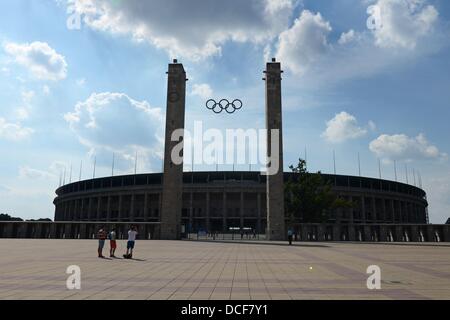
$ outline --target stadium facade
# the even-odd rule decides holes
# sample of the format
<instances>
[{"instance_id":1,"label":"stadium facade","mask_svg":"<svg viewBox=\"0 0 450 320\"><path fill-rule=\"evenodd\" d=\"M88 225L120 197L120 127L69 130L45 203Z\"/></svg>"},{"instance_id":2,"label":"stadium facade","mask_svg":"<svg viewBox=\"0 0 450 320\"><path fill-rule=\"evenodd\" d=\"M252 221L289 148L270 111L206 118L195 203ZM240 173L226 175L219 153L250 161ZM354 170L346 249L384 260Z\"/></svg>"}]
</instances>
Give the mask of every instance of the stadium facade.
<instances>
[{"instance_id":1,"label":"stadium facade","mask_svg":"<svg viewBox=\"0 0 450 320\"><path fill-rule=\"evenodd\" d=\"M267 224L266 195L266 177L258 172L186 172L183 176L181 222L184 230L193 231L227 232L231 228L247 228L255 230L261 234L265 233ZM163 174L143 174L102 178L72 183L59 188L56 192L58 197L54 200L55 208L55 221L94 222L161 222L162 182ZM370 178L336 175L323 175L333 186L333 190L339 197L353 202L355 207L335 210L329 223L352 224L428 224L426 193L422 189L402 183ZM303 224L301 216L296 216L293 221L285 223ZM284 173L285 182L289 179L291 173Z\"/></svg>"}]
</instances>

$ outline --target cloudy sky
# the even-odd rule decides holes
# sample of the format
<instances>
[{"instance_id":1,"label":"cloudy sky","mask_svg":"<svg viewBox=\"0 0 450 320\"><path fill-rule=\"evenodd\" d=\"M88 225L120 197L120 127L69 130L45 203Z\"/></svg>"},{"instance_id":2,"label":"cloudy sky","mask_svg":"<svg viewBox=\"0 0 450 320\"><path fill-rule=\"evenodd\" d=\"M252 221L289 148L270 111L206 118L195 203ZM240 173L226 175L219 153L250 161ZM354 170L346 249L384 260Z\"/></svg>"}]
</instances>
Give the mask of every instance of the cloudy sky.
<instances>
[{"instance_id":1,"label":"cloudy sky","mask_svg":"<svg viewBox=\"0 0 450 320\"><path fill-rule=\"evenodd\" d=\"M177 57L188 71L187 128L192 128L195 120L203 121L205 128L264 128L264 62L275 56L284 68L283 87L286 168L306 153L311 171L333 172L333 150L335 150L337 173L358 175L358 153L360 153L362 175L378 177L380 160L382 177L393 180L395 162L399 181L406 181L406 165L409 183L418 185L420 179L428 195L431 222L442 223L450 216L450 126L450 2L446 0L232 0L224 1L202 0L70 0L6 0L1 3L0 22L0 211L25 218L53 217L52 199L65 170L67 182L92 177L94 159L97 160L97 176L111 176L112 153L116 154L116 174L133 173L137 151L139 172L160 172L166 90L167 63ZM204 109L208 98L241 98L245 107L235 115L217 116ZM214 170L215 166L203 165L195 170ZM233 168L223 165L220 169L229 170Z\"/></svg>"}]
</instances>

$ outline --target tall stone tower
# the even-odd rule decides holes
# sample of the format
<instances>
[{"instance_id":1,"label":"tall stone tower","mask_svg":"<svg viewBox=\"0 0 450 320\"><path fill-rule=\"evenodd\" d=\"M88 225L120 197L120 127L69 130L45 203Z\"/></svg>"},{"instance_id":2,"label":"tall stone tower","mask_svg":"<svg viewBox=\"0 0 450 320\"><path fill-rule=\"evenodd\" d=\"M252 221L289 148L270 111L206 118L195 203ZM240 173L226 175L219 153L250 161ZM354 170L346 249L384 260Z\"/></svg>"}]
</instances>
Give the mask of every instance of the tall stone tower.
<instances>
[{"instance_id":1,"label":"tall stone tower","mask_svg":"<svg viewBox=\"0 0 450 320\"><path fill-rule=\"evenodd\" d=\"M273 168L267 172L267 238L270 240L285 240L287 236L285 228L284 201L283 154L282 121L281 73L281 64L272 59L272 63L267 63L265 74L266 74L266 127L268 132L267 137L267 153L268 159L273 159L269 165Z\"/></svg>"},{"instance_id":2,"label":"tall stone tower","mask_svg":"<svg viewBox=\"0 0 450 320\"><path fill-rule=\"evenodd\" d=\"M175 240L180 239L181 233L181 220L182 202L183 180L183 163L179 164L174 163L172 156L172 150L182 142L182 138L178 141L172 141L172 134L175 130L184 129L185 125L185 117L186 79L186 73L182 64L180 64L175 59L172 64L169 64L168 79L167 109L166 114L165 148L164 157L163 188L161 206L161 239L170 240Z\"/></svg>"}]
</instances>

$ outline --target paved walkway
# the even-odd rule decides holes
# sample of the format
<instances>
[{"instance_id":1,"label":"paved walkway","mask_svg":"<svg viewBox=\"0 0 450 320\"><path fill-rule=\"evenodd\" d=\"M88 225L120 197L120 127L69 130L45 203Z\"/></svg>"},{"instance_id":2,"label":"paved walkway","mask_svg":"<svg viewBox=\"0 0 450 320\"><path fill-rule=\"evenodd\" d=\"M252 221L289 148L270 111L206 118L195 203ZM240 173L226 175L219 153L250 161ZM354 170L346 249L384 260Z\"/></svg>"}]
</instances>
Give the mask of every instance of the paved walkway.
<instances>
[{"instance_id":1,"label":"paved walkway","mask_svg":"<svg viewBox=\"0 0 450 320\"><path fill-rule=\"evenodd\" d=\"M303 243L290 247L282 243L229 243L158 241L137 242L135 260L103 260L96 257L96 240L0 240L0 299L234 299L450 299L450 245L413 245L330 243ZM71 291L66 288L66 270L69 265L78 265L81 269L81 291ZM382 290L368 290L366 286L367 275L366 270L369 265L378 265L382 272ZM123 254L124 241L120 241L118 253Z\"/></svg>"}]
</instances>

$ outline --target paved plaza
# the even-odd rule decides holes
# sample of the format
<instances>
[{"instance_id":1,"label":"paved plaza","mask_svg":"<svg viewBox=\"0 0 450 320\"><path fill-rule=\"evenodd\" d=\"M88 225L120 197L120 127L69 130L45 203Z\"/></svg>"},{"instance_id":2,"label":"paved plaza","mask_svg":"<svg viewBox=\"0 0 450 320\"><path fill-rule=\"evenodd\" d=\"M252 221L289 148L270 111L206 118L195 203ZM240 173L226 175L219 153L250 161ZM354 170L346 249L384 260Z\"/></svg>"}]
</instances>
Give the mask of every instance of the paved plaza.
<instances>
[{"instance_id":1,"label":"paved plaza","mask_svg":"<svg viewBox=\"0 0 450 320\"><path fill-rule=\"evenodd\" d=\"M250 299L267 300L318 299L450 299L450 246L446 244L398 244L298 243L290 247L283 243L272 243L258 242L240 243L181 241L137 241L135 260L113 259L100 259L96 257L97 240L0 240L0 299L174 299L178 300L193 299L231 300ZM366 270L369 265L379 265L382 273L382 290L368 290L366 285L367 277ZM81 290L70 291L66 287L66 268L71 265L78 265L81 269ZM118 253L123 254L125 242L120 240Z\"/></svg>"}]
</instances>

